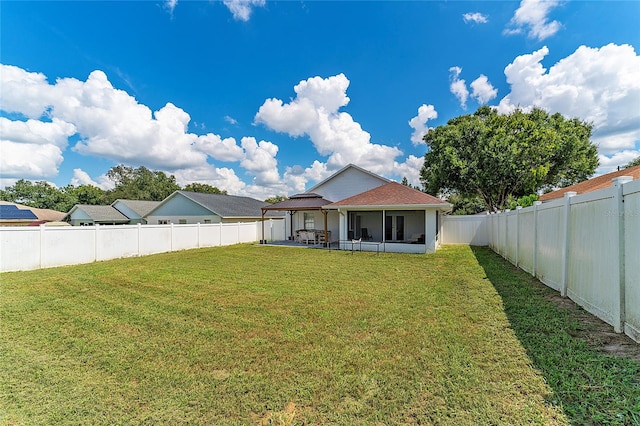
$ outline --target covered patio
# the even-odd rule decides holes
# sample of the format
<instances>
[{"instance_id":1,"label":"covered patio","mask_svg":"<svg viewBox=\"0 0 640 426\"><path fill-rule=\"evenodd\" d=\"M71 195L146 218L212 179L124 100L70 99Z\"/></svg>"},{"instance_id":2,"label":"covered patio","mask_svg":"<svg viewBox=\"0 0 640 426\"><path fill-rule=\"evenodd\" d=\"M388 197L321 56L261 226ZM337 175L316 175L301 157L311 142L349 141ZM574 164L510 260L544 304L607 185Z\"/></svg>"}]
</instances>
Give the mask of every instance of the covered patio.
<instances>
[{"instance_id":1,"label":"covered patio","mask_svg":"<svg viewBox=\"0 0 640 426\"><path fill-rule=\"evenodd\" d=\"M350 250L354 240L362 243L362 250L410 253L434 253L439 243L440 215L451 208L449 204L433 196L395 182L391 182L384 185L331 204L324 208L331 210L337 210L340 216L340 240L341 248Z\"/></svg>"},{"instance_id":2,"label":"covered patio","mask_svg":"<svg viewBox=\"0 0 640 426\"><path fill-rule=\"evenodd\" d=\"M332 236L338 234L331 227L332 223L337 231L337 221L335 217L330 220L329 216L331 212L323 208L332 202L315 193L300 193L292 196L288 199L269 206L262 207L262 219L268 211L287 211L289 214L289 227L287 240L299 244L328 246L332 240ZM263 222L261 244L265 244L264 231L264 219Z\"/></svg>"}]
</instances>

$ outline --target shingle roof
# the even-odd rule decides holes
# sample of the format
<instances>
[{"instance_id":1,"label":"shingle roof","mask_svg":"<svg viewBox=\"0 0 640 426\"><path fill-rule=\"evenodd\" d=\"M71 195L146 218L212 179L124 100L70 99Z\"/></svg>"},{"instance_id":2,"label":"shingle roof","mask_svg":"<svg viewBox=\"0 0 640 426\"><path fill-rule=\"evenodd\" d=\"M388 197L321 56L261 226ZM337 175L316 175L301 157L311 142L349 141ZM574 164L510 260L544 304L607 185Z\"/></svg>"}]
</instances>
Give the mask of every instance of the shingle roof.
<instances>
[{"instance_id":1,"label":"shingle roof","mask_svg":"<svg viewBox=\"0 0 640 426\"><path fill-rule=\"evenodd\" d=\"M138 200L117 199L112 205L118 202L123 204L132 210L136 213L141 217L145 216L162 202L158 201Z\"/></svg>"},{"instance_id":2,"label":"shingle roof","mask_svg":"<svg viewBox=\"0 0 640 426\"><path fill-rule=\"evenodd\" d=\"M129 222L129 218L128 218L112 206L94 205L77 205L73 207L83 211L96 222Z\"/></svg>"},{"instance_id":3,"label":"shingle roof","mask_svg":"<svg viewBox=\"0 0 640 426\"><path fill-rule=\"evenodd\" d=\"M542 195L539 199L541 201L548 201L550 200L564 197L564 193L571 191L580 194L611 187L612 183L612 179L623 176L630 176L634 179L640 179L640 166L635 166L606 174L566 187Z\"/></svg>"},{"instance_id":4,"label":"shingle roof","mask_svg":"<svg viewBox=\"0 0 640 426\"><path fill-rule=\"evenodd\" d=\"M389 206L437 206L448 207L449 204L440 199L396 182L391 182L384 185L339 201L325 207L330 208L344 207L373 206L380 207Z\"/></svg>"},{"instance_id":5,"label":"shingle roof","mask_svg":"<svg viewBox=\"0 0 640 426\"><path fill-rule=\"evenodd\" d=\"M320 195L313 193L303 193L291 196L289 199L276 203L272 205L263 207L264 210L317 210L326 205L331 204L331 201L325 199Z\"/></svg>"},{"instance_id":6,"label":"shingle roof","mask_svg":"<svg viewBox=\"0 0 640 426\"><path fill-rule=\"evenodd\" d=\"M217 194L212 194L183 191L177 191L177 192L201 205L220 216L224 218L255 218L260 218L262 215L261 208L270 206L270 204L248 197L237 196ZM274 211L266 214L265 216L272 217L279 217L284 214L280 212Z\"/></svg>"}]
</instances>

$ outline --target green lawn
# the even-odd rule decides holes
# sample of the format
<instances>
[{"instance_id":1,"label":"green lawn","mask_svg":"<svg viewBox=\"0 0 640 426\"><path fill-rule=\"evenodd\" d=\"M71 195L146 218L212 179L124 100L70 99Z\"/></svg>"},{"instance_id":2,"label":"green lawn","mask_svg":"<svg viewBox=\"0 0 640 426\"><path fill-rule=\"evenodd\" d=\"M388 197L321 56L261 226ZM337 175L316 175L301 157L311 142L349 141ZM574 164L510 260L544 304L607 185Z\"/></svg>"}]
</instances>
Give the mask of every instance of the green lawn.
<instances>
[{"instance_id":1,"label":"green lawn","mask_svg":"<svg viewBox=\"0 0 640 426\"><path fill-rule=\"evenodd\" d=\"M363 424L440 424L463 425L494 424L638 424L640 420L640 364L596 352L574 336L580 327L570 311L554 307L545 297L550 291L485 248L446 247L434 255L379 254L243 245L187 251L68 267L0 275L0 424Z\"/></svg>"}]
</instances>

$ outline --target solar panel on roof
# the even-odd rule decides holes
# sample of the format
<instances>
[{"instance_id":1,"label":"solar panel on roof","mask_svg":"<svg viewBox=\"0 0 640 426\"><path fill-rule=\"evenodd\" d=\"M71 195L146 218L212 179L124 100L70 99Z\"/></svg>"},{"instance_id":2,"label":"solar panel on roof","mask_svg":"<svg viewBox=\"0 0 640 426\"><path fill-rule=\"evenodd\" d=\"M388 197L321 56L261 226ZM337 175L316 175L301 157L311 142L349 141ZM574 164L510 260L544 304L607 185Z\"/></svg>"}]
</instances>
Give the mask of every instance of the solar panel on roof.
<instances>
[{"instance_id":1,"label":"solar panel on roof","mask_svg":"<svg viewBox=\"0 0 640 426\"><path fill-rule=\"evenodd\" d=\"M6 220L13 219L24 219L22 220L31 219L37 219L37 217L31 210L27 210L19 209L13 205L0 205L0 219Z\"/></svg>"}]
</instances>

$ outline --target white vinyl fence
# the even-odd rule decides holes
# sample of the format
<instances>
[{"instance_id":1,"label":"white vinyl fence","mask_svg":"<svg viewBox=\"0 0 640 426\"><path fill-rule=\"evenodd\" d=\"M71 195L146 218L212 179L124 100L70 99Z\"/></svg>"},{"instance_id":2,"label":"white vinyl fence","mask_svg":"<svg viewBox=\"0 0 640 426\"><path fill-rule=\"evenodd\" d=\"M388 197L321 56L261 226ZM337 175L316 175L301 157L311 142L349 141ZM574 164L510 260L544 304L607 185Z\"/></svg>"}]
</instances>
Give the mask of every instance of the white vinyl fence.
<instances>
[{"instance_id":1,"label":"white vinyl fence","mask_svg":"<svg viewBox=\"0 0 640 426\"><path fill-rule=\"evenodd\" d=\"M241 243L258 242L262 237L262 222L233 223L165 225L135 225L64 227L0 227L0 272L27 270L85 263L127 257L140 256L187 249L228 245ZM264 223L265 240L270 241L285 239L285 220L269 220Z\"/></svg>"},{"instance_id":2,"label":"white vinyl fence","mask_svg":"<svg viewBox=\"0 0 640 426\"><path fill-rule=\"evenodd\" d=\"M443 244L464 244L481 245L486 234L488 246L515 265L535 276L543 283L569 297L585 309L613 326L616 332L624 332L635 340L640 342L640 180L632 181L616 179L613 187L580 195L569 193L562 199L537 204L532 207L483 216L447 217L443 219Z\"/></svg>"}]
</instances>

